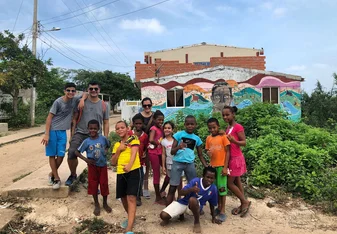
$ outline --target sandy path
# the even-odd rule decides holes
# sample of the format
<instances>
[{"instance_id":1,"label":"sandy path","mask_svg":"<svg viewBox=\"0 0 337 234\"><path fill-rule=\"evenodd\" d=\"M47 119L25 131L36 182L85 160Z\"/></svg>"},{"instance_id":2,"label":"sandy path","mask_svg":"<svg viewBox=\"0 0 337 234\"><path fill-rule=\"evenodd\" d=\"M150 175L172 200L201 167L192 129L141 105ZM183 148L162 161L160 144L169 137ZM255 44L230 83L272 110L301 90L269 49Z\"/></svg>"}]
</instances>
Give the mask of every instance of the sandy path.
<instances>
[{"instance_id":1,"label":"sandy path","mask_svg":"<svg viewBox=\"0 0 337 234\"><path fill-rule=\"evenodd\" d=\"M228 197L226 211L228 215L227 221L221 225L212 224L209 212L209 207L205 207L205 215L201 217L201 222L204 233L233 233L237 234L250 233L263 234L280 233L294 233L305 234L309 233L318 234L329 234L336 233L337 229L336 223L337 217L332 217L324 215L312 210L303 204L300 204L297 208L281 207L268 208L266 205L267 200L256 200L252 199L252 205L250 213L246 218L241 218L236 216L230 215L230 210L234 207L238 205L238 201L232 197ZM36 199L30 202L29 206L33 207L34 211L25 218L30 219L42 224L49 224L57 230L69 233L74 233L73 228L76 224L75 219L80 219L93 218L93 205L92 198L86 194L86 190L81 186L80 192L74 192L66 199ZM146 233L192 233L193 217L186 215L186 219L183 223L174 219L167 228L159 226L159 214L164 207L154 204L153 192L150 200L143 199L143 205L137 209L137 217L134 231ZM109 173L109 186L110 190L109 203L113 209L113 214L108 214L102 210L101 214L101 218L110 223L119 224L126 216L121 204L115 197L115 184L116 174L110 170Z\"/></svg>"},{"instance_id":2,"label":"sandy path","mask_svg":"<svg viewBox=\"0 0 337 234\"><path fill-rule=\"evenodd\" d=\"M44 148L41 144L42 135L23 140L12 144L8 144L0 147L0 191L4 188L8 186L13 183L13 179L17 178L21 176L34 171L48 163L48 159L45 157L45 152ZM110 131L112 131L116 122L120 120L120 116L118 115L110 119ZM62 163L66 163L65 161Z\"/></svg>"}]
</instances>

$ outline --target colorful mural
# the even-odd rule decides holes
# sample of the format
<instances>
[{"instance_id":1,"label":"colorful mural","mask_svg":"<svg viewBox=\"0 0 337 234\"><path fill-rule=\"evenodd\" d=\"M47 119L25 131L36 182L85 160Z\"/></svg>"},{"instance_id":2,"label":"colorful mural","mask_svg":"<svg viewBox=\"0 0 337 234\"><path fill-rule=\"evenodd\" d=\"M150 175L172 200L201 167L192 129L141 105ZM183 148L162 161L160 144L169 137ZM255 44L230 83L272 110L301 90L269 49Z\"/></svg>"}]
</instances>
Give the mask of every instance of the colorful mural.
<instances>
[{"instance_id":1,"label":"colorful mural","mask_svg":"<svg viewBox=\"0 0 337 234\"><path fill-rule=\"evenodd\" d=\"M240 82L230 79L220 79L213 81L203 78L197 78L189 80L184 85L175 81L171 81L160 85L154 82L148 82L143 84L142 89L142 97L150 97L154 103L153 109L160 109L164 114L166 120L174 119L178 111L182 111L184 115L197 115L201 113L209 114L215 111L221 111L224 105L234 105L241 109L258 102L262 102L262 89L270 87L279 87L279 95L278 99L281 108L289 113L289 118L295 121L299 121L301 117L301 104L300 81L296 81L283 77L268 76L264 74L258 74L245 81ZM175 89L184 89L184 107L167 107L166 102L166 91Z\"/></svg>"}]
</instances>

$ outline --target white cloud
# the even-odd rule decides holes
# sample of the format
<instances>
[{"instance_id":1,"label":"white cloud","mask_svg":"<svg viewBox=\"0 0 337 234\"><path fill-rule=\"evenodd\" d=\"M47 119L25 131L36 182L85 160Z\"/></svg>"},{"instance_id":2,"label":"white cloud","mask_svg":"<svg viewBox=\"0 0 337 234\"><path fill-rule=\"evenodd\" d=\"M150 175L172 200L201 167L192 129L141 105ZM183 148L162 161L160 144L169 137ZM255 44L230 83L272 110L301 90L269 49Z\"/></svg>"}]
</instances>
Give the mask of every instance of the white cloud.
<instances>
[{"instance_id":1,"label":"white cloud","mask_svg":"<svg viewBox=\"0 0 337 234\"><path fill-rule=\"evenodd\" d=\"M157 19L153 18L151 19L146 19L126 20L122 20L119 25L121 27L120 28L128 30L144 30L151 33L155 33L160 34L166 31L166 29Z\"/></svg>"},{"instance_id":2,"label":"white cloud","mask_svg":"<svg viewBox=\"0 0 337 234\"><path fill-rule=\"evenodd\" d=\"M220 5L216 7L216 10L220 12L227 12L234 13L236 12L236 8L232 7L233 6L224 5Z\"/></svg>"},{"instance_id":3,"label":"white cloud","mask_svg":"<svg viewBox=\"0 0 337 234\"><path fill-rule=\"evenodd\" d=\"M307 67L304 65L293 65L285 69L288 71L302 71L306 70Z\"/></svg>"},{"instance_id":4,"label":"white cloud","mask_svg":"<svg viewBox=\"0 0 337 234\"><path fill-rule=\"evenodd\" d=\"M280 8L275 8L273 11L273 15L276 17L281 17L285 15L287 11L287 9L283 7L278 7Z\"/></svg>"}]
</instances>

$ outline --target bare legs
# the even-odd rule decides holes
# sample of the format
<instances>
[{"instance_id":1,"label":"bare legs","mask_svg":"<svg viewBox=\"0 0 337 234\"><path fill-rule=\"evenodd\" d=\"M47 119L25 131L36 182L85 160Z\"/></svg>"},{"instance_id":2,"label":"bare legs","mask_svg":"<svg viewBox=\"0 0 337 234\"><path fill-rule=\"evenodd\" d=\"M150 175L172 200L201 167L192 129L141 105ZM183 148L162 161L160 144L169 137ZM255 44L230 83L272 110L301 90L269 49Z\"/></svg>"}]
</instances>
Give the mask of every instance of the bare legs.
<instances>
[{"instance_id":1,"label":"bare legs","mask_svg":"<svg viewBox=\"0 0 337 234\"><path fill-rule=\"evenodd\" d=\"M58 174L58 169L62 162L64 157L51 157L53 156L49 157L49 162L52 172L51 170L50 176L53 176L55 180L60 180L60 178Z\"/></svg>"}]
</instances>

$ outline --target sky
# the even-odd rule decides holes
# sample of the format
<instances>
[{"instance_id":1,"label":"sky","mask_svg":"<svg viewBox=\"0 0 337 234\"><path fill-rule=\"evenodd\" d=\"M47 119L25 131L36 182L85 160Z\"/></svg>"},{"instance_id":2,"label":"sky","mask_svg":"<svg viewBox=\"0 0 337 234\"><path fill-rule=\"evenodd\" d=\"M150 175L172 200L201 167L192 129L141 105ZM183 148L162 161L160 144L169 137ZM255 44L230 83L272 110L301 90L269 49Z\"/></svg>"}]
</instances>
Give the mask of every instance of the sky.
<instances>
[{"instance_id":1,"label":"sky","mask_svg":"<svg viewBox=\"0 0 337 234\"><path fill-rule=\"evenodd\" d=\"M240 47L255 48L264 48L266 59L266 70L303 76L306 80L301 84L304 91L311 92L319 80L325 88L331 89L333 82L332 73L337 71L337 0L197 0L52 0L40 0L38 4L38 19L41 23L42 31L39 35L37 52L39 57L45 59L51 58L55 67L78 69L105 70L127 73L134 78L134 67L135 61L143 61L145 52L172 48L204 42L211 44L217 44ZM0 12L0 31L8 29L16 34L23 32L26 36L25 42L31 45L31 28L33 17L33 0L0 0L0 9L7 9ZM62 28L60 31L47 31L54 27Z\"/></svg>"}]
</instances>

